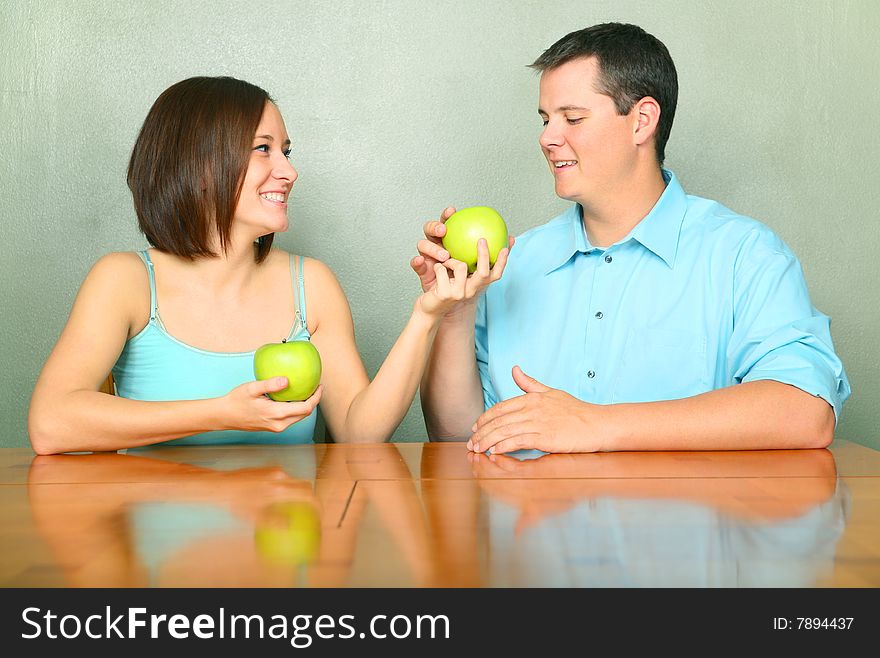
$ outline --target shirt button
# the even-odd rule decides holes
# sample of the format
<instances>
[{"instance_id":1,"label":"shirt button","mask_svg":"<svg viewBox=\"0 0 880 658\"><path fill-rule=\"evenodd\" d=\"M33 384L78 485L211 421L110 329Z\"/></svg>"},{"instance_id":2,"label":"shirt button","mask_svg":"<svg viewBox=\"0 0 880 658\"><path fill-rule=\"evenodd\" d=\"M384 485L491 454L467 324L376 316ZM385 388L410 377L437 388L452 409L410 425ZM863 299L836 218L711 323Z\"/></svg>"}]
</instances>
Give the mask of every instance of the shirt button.
<instances>
[{"instance_id":1,"label":"shirt button","mask_svg":"<svg viewBox=\"0 0 880 658\"><path fill-rule=\"evenodd\" d=\"M613 259L612 256L608 255L607 254L604 258L604 261L607 263L611 263Z\"/></svg>"},{"instance_id":2,"label":"shirt button","mask_svg":"<svg viewBox=\"0 0 880 658\"><path fill-rule=\"evenodd\" d=\"M591 379L594 378L596 373L593 371L591 370L587 372L588 379L589 378Z\"/></svg>"},{"instance_id":3,"label":"shirt button","mask_svg":"<svg viewBox=\"0 0 880 658\"><path fill-rule=\"evenodd\" d=\"M601 319L604 317L602 312L600 311L594 314L596 319Z\"/></svg>"}]
</instances>

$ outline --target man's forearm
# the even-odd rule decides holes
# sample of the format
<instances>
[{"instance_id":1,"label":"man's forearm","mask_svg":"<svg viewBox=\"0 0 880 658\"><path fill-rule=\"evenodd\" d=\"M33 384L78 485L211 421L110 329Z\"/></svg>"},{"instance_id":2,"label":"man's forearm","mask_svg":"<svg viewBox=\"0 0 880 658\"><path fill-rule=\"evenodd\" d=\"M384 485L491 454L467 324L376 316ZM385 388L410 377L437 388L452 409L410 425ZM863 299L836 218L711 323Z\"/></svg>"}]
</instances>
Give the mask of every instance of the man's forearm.
<instances>
[{"instance_id":1,"label":"man's forearm","mask_svg":"<svg viewBox=\"0 0 880 658\"><path fill-rule=\"evenodd\" d=\"M483 411L483 401L482 388L475 359L474 324L476 304L469 304L445 318L436 336L420 389L421 402L429 438L436 441L451 440L466 440L470 434L472 425Z\"/></svg>"},{"instance_id":2,"label":"man's forearm","mask_svg":"<svg viewBox=\"0 0 880 658\"><path fill-rule=\"evenodd\" d=\"M833 438L835 420L833 410L825 400L811 395L793 386L774 381L762 380L737 385L684 399L646 403L609 405L607 423L612 429L603 450L724 450L825 448Z\"/></svg>"}]
</instances>

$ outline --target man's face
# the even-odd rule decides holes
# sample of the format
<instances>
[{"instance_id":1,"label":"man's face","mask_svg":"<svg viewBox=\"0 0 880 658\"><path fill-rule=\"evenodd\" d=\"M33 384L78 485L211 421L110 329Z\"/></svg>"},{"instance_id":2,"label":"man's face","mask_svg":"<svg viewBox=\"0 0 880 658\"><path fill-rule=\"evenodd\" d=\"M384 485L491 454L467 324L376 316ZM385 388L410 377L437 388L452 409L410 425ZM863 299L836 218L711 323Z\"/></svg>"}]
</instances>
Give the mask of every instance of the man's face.
<instances>
[{"instance_id":1,"label":"man's face","mask_svg":"<svg viewBox=\"0 0 880 658\"><path fill-rule=\"evenodd\" d=\"M539 113L545 125L539 141L554 177L556 194L560 197L587 206L593 206L621 191L635 166L636 150L633 135L636 125L633 111L624 116L618 115L613 100L608 96L596 91L598 68L594 57L572 60L554 69L543 72L540 83Z\"/></svg>"}]
</instances>

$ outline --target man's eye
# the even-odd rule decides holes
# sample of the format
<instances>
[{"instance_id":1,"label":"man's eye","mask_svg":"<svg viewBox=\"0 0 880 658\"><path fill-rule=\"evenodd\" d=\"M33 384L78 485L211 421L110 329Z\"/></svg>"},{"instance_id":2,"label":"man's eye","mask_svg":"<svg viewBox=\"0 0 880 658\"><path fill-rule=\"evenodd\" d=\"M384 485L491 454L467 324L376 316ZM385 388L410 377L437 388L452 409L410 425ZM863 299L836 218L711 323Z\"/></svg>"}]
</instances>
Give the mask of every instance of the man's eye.
<instances>
[{"instance_id":1,"label":"man's eye","mask_svg":"<svg viewBox=\"0 0 880 658\"><path fill-rule=\"evenodd\" d=\"M549 122L547 119L542 119L542 126L547 126Z\"/></svg>"},{"instance_id":2,"label":"man's eye","mask_svg":"<svg viewBox=\"0 0 880 658\"><path fill-rule=\"evenodd\" d=\"M570 125L574 125L579 124L582 120L582 118L571 118L567 119L567 121Z\"/></svg>"}]
</instances>

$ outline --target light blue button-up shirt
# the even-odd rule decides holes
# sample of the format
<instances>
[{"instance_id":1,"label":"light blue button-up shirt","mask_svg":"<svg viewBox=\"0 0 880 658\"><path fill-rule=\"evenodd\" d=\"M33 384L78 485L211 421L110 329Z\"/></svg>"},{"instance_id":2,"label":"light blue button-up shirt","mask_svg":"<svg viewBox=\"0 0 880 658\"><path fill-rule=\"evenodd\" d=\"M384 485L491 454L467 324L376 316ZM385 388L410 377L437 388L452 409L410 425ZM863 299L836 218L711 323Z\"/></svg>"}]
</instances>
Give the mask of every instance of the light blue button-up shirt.
<instances>
[{"instance_id":1,"label":"light blue button-up shirt","mask_svg":"<svg viewBox=\"0 0 880 658\"><path fill-rule=\"evenodd\" d=\"M672 172L663 171L667 187L650 213L624 238L608 248L593 247L587 240L578 204L554 219L518 237L502 279L489 287L477 305L476 354L487 409L500 401L523 394L510 375L514 365L546 385L593 403L643 402L682 398L743 382L768 379L790 384L828 401L837 416L851 391L842 363L833 350L829 318L813 308L799 261L778 236L762 223L737 214L718 203L686 194Z\"/></svg>"}]
</instances>

